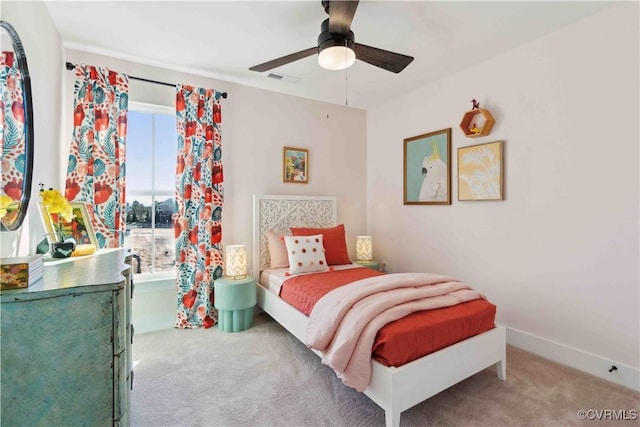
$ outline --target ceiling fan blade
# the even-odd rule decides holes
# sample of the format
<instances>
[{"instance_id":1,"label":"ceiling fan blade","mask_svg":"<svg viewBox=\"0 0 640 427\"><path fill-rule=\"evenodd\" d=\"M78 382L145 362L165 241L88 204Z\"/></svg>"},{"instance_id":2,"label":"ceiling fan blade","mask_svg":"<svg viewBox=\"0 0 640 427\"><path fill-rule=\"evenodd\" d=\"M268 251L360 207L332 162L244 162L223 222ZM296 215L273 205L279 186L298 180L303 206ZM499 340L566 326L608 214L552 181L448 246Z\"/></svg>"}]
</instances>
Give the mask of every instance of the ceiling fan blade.
<instances>
[{"instance_id":1,"label":"ceiling fan blade","mask_svg":"<svg viewBox=\"0 0 640 427\"><path fill-rule=\"evenodd\" d=\"M359 1L345 1L333 0L328 2L329 26L329 30L331 33L346 34L350 31L351 24L353 20Z\"/></svg>"},{"instance_id":2,"label":"ceiling fan blade","mask_svg":"<svg viewBox=\"0 0 640 427\"><path fill-rule=\"evenodd\" d=\"M267 71L272 69L307 57L318 53L318 47L313 47L308 49L284 56L280 58L263 63L249 68L249 70L253 71L262 72Z\"/></svg>"},{"instance_id":3,"label":"ceiling fan blade","mask_svg":"<svg viewBox=\"0 0 640 427\"><path fill-rule=\"evenodd\" d=\"M392 52L356 43L355 46L355 53L357 59L386 70L396 73L400 72L413 61L413 57Z\"/></svg>"}]
</instances>

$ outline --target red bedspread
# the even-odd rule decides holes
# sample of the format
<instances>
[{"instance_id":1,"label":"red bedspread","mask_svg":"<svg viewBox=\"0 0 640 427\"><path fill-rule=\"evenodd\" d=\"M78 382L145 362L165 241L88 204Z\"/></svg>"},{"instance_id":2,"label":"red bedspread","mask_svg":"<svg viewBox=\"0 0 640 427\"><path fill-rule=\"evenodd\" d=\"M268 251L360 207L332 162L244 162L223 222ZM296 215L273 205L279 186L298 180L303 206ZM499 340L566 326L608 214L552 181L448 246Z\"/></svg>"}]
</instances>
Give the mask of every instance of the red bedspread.
<instances>
[{"instance_id":1,"label":"red bedspread","mask_svg":"<svg viewBox=\"0 0 640 427\"><path fill-rule=\"evenodd\" d=\"M496 306L485 300L473 300L455 306L417 312L386 325L378 332L373 348L373 358L388 366L400 366L455 343L493 328L496 310ZM284 300L308 316L319 299L333 289L363 278L384 274L368 268L356 268L352 269L294 276L286 280L282 287L280 295Z\"/></svg>"},{"instance_id":2,"label":"red bedspread","mask_svg":"<svg viewBox=\"0 0 640 427\"><path fill-rule=\"evenodd\" d=\"M318 273L306 274L293 276L286 280L281 288L280 297L303 313L308 317L316 303L320 298L332 290L336 288L352 282L358 280L385 274L368 268L353 268L351 269Z\"/></svg>"}]
</instances>

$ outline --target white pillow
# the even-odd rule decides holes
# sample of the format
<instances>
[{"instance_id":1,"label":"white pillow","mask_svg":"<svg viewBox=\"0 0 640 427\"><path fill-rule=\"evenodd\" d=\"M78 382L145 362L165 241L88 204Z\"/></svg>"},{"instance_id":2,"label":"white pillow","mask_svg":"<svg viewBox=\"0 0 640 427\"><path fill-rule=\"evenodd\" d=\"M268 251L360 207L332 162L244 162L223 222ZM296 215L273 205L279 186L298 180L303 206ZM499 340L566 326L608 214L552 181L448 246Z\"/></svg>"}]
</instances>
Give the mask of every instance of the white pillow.
<instances>
[{"instance_id":1,"label":"white pillow","mask_svg":"<svg viewBox=\"0 0 640 427\"><path fill-rule=\"evenodd\" d=\"M325 272L329 270L325 256L323 245L323 236L319 234L308 236L284 236L285 242L287 248L290 271L290 274L294 274L314 272Z\"/></svg>"}]
</instances>

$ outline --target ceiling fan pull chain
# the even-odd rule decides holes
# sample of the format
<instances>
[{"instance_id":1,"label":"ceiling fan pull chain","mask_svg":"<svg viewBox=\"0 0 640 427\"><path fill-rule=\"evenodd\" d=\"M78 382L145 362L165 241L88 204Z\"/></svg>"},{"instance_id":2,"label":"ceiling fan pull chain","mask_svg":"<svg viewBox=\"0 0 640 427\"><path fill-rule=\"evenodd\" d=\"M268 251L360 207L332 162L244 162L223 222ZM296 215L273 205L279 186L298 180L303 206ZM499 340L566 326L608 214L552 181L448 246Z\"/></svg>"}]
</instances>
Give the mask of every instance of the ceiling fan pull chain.
<instances>
[{"instance_id":1,"label":"ceiling fan pull chain","mask_svg":"<svg viewBox=\"0 0 640 427\"><path fill-rule=\"evenodd\" d=\"M348 106L348 69L350 67L345 68L345 106ZM345 62L346 64L348 54L347 49L345 49ZM345 38L345 47L347 47L347 41Z\"/></svg>"}]
</instances>

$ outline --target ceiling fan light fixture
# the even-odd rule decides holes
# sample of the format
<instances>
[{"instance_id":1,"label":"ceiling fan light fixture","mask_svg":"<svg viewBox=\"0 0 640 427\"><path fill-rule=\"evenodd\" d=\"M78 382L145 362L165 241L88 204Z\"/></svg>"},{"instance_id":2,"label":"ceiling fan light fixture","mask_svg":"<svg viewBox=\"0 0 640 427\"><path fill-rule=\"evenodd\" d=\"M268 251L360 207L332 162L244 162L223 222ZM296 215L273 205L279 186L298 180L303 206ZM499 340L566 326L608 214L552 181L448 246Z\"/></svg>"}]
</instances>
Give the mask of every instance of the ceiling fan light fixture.
<instances>
[{"instance_id":1,"label":"ceiling fan light fixture","mask_svg":"<svg viewBox=\"0 0 640 427\"><path fill-rule=\"evenodd\" d=\"M355 37L353 32L349 30L346 34L333 33L329 31L329 19L325 19L321 25L321 31L317 39L318 47L318 62L321 67L328 70L342 70L348 68L354 64L356 59L355 50Z\"/></svg>"},{"instance_id":2,"label":"ceiling fan light fixture","mask_svg":"<svg viewBox=\"0 0 640 427\"><path fill-rule=\"evenodd\" d=\"M329 70L342 70L348 68L354 64L356 59L355 53L351 48L343 46L331 46L320 51L318 58L319 65L323 68Z\"/></svg>"}]
</instances>

